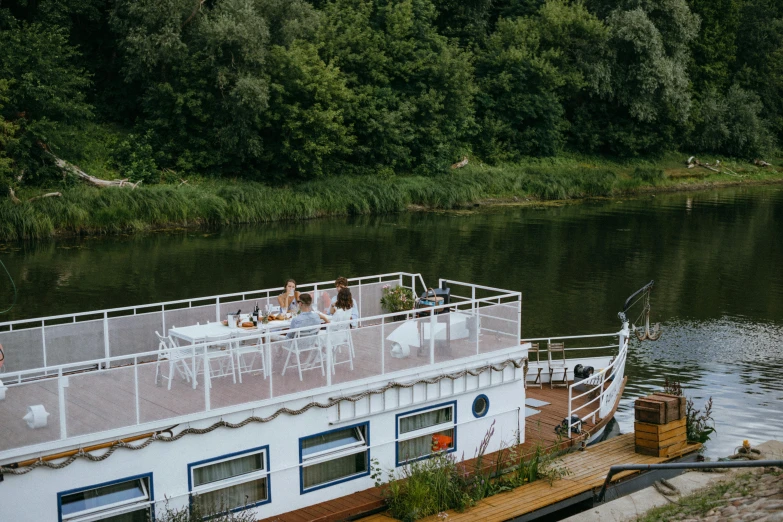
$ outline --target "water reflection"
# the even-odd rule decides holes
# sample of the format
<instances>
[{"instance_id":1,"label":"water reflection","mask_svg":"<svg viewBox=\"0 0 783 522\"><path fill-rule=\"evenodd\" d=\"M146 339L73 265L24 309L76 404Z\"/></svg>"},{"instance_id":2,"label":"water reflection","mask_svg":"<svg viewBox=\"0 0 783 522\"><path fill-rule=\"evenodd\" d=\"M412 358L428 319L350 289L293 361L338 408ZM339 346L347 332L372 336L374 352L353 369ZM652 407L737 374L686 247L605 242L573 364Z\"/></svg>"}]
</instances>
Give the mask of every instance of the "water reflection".
<instances>
[{"instance_id":1,"label":"water reflection","mask_svg":"<svg viewBox=\"0 0 783 522\"><path fill-rule=\"evenodd\" d=\"M180 231L123 237L54 240L27 244L0 244L0 255L19 285L19 305L2 320L114 307L279 286L289 277L307 281L401 270L419 272L433 285L439 276L523 291L523 336L531 337L612 332L620 328L616 315L628 294L654 278L652 321L662 321L665 331L660 341L643 343L632 351L628 363L629 382L618 417L624 430L632 428L632 399L661 387L665 375L682 382L698 404L713 395L718 432L708 449L711 455L726 454L745 437L757 441L773 438L782 430L781 399L783 304L783 237L778 228L783 219L783 189L778 185L586 202L555 207L492 208L475 212L425 213L331 219L230 228L214 231ZM0 310L11 299L7 281L0 281Z\"/></svg>"},{"instance_id":2,"label":"water reflection","mask_svg":"<svg viewBox=\"0 0 783 522\"><path fill-rule=\"evenodd\" d=\"M685 321L673 321L664 325L664 336L655 343L635 343L630 352L628 365L629 381L617 418L623 432L633 430L633 398L662 389L665 377L680 381L697 408L701 408L709 397L713 398L717 431L708 445L708 454L715 456L729 455L745 438L757 443L778 437L783 425L783 345L777 341L783 334L783 326L778 324L765 324L722 318L712 321L697 322Z\"/></svg>"}]
</instances>

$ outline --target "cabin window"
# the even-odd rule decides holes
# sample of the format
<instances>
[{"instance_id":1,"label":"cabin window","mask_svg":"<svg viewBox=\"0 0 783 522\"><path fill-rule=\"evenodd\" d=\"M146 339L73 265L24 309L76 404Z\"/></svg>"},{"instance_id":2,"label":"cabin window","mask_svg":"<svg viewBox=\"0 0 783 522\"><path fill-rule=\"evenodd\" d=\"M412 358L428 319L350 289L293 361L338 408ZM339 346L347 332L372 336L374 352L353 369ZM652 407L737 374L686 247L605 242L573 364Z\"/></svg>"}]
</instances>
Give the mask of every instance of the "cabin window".
<instances>
[{"instance_id":1,"label":"cabin window","mask_svg":"<svg viewBox=\"0 0 783 522\"><path fill-rule=\"evenodd\" d=\"M108 483L101 484L78 490L72 490L58 494L59 509L61 516L60 521L77 522L110 521L115 522L147 522L152 498L150 491L151 475L132 477Z\"/></svg>"},{"instance_id":2,"label":"cabin window","mask_svg":"<svg viewBox=\"0 0 783 522\"><path fill-rule=\"evenodd\" d=\"M258 448L194 463L189 465L190 490L192 501L203 515L211 515L250 508L269 502L268 446Z\"/></svg>"},{"instance_id":3,"label":"cabin window","mask_svg":"<svg viewBox=\"0 0 783 522\"><path fill-rule=\"evenodd\" d=\"M487 414L489 407L489 400L487 396L483 394L479 394L474 400L472 407L472 412L475 418L479 418L483 417Z\"/></svg>"},{"instance_id":4,"label":"cabin window","mask_svg":"<svg viewBox=\"0 0 783 522\"><path fill-rule=\"evenodd\" d=\"M456 417L455 410L456 402L398 415L397 420L397 465L427 457L435 453L443 451L449 452L456 450Z\"/></svg>"},{"instance_id":5,"label":"cabin window","mask_svg":"<svg viewBox=\"0 0 783 522\"><path fill-rule=\"evenodd\" d=\"M369 475L369 423L337 429L300 439L301 485L301 492L306 492L364 476Z\"/></svg>"}]
</instances>

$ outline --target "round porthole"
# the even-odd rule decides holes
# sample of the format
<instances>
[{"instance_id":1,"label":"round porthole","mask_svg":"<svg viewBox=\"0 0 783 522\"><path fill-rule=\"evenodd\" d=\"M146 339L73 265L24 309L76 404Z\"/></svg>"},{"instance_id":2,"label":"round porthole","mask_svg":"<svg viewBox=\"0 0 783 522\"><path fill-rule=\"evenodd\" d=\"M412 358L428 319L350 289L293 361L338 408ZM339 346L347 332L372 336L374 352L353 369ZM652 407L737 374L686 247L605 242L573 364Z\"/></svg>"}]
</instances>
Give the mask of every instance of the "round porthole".
<instances>
[{"instance_id":1,"label":"round porthole","mask_svg":"<svg viewBox=\"0 0 783 522\"><path fill-rule=\"evenodd\" d=\"M475 418L479 418L484 416L487 414L489 407L489 400L487 396L483 394L477 396L474 400L472 407L472 412Z\"/></svg>"}]
</instances>

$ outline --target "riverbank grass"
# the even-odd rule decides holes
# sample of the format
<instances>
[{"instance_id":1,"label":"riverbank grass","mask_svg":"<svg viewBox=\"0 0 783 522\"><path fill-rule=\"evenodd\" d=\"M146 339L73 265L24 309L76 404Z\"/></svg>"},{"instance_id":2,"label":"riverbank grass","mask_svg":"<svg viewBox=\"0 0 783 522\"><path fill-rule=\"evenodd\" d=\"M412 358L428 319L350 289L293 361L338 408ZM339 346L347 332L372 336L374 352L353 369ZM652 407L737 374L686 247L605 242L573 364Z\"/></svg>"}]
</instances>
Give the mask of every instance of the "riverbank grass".
<instances>
[{"instance_id":1,"label":"riverbank grass","mask_svg":"<svg viewBox=\"0 0 783 522\"><path fill-rule=\"evenodd\" d=\"M783 171L772 167L761 168L749 163L723 161L731 172L715 173L703 168L687 169L684 164L685 154L671 153L653 160L641 159L624 162L604 158L573 155L529 160L520 163L490 166L478 162L437 176L345 176L276 187L239 179L219 179L191 176L184 185L177 175L164 176L162 184L142 185L133 190L122 188L97 188L70 181L66 185L22 189L18 192L19 204L6 197L0 202L0 241L38 239L59 235L107 234L168 228L256 223L358 214L382 214L410 210L453 209L498 203L531 204L547 201L625 195L651 191L668 191L728 184L778 182L783 180ZM34 197L57 190L63 196L29 200ZM101 174L107 177L107 162L99 163Z\"/></svg>"},{"instance_id":2,"label":"riverbank grass","mask_svg":"<svg viewBox=\"0 0 783 522\"><path fill-rule=\"evenodd\" d=\"M780 488L781 469L771 468L759 472L743 473L679 499L674 503L652 509L637 519L637 522L666 522L674 520L697 519L709 519L724 520L733 515L739 515L742 520L758 520L778 509L783 492ZM741 518L744 514L749 518ZM766 506L767 501L770 505Z\"/></svg>"}]
</instances>

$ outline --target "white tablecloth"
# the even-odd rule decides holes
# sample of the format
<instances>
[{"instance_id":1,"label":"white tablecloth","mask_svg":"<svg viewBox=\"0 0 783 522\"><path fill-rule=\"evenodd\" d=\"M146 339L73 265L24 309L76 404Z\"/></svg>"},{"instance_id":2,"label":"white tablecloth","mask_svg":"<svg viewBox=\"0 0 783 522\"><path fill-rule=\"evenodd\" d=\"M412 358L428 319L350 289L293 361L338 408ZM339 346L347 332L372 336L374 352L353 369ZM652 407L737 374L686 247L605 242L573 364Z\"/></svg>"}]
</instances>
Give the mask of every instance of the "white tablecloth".
<instances>
[{"instance_id":1,"label":"white tablecloth","mask_svg":"<svg viewBox=\"0 0 783 522\"><path fill-rule=\"evenodd\" d=\"M218 322L181 327L172 328L168 331L170 336L192 344L203 342L207 336L212 337L222 336L227 334L248 333L255 333L262 334L271 331L290 327L291 320L284 320L282 321L271 321L267 325L259 324L257 328L230 328Z\"/></svg>"}]
</instances>

